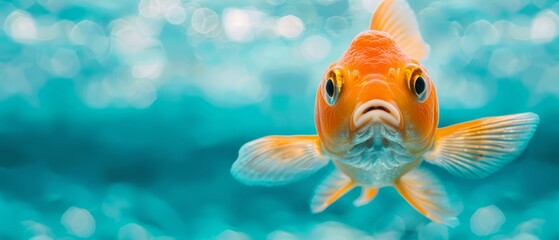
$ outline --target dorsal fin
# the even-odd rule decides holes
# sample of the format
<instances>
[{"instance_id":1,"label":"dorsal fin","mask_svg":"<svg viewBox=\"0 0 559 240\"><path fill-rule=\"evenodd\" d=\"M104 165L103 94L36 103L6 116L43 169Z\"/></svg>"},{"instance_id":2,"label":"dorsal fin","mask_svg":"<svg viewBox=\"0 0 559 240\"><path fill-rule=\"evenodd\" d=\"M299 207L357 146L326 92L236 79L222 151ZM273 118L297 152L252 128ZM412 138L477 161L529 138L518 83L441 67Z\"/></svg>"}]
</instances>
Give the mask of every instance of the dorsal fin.
<instances>
[{"instance_id":1,"label":"dorsal fin","mask_svg":"<svg viewBox=\"0 0 559 240\"><path fill-rule=\"evenodd\" d=\"M388 33L393 37L400 48L408 55L418 60L426 58L429 52L429 45L424 42L421 36L414 12L405 0L383 0L376 10L372 18L370 28L372 30L382 31Z\"/></svg>"}]
</instances>

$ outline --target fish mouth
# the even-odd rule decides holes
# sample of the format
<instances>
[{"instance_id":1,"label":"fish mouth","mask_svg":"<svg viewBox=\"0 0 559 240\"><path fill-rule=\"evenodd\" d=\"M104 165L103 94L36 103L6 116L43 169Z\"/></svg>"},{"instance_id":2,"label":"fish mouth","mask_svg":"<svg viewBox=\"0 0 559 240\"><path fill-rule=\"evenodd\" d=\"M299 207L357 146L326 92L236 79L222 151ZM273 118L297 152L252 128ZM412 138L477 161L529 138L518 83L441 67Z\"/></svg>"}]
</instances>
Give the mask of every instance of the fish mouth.
<instances>
[{"instance_id":1,"label":"fish mouth","mask_svg":"<svg viewBox=\"0 0 559 240\"><path fill-rule=\"evenodd\" d=\"M354 133L352 140L353 146L345 152L341 161L345 163L361 169L367 170L372 169L378 166L386 170L397 168L411 161L410 154L408 150L402 145L402 136L399 132L385 124L376 123L366 124L366 125Z\"/></svg>"},{"instance_id":2,"label":"fish mouth","mask_svg":"<svg viewBox=\"0 0 559 240\"><path fill-rule=\"evenodd\" d=\"M402 135L400 129L402 129L402 115L399 109L395 103L379 99L373 99L357 106L352 115L351 141L353 145L349 150L345 152L341 161L352 166L365 170L376 169L376 166L386 170L397 168L410 161L409 153L402 144Z\"/></svg>"},{"instance_id":3,"label":"fish mouth","mask_svg":"<svg viewBox=\"0 0 559 240\"><path fill-rule=\"evenodd\" d=\"M353 113L352 120L353 118L353 129L360 129L365 126L375 123L381 123L389 126L392 128L399 128L401 121L401 116L400 112L398 108L395 104L382 100L378 99L374 99L366 102L362 104L357 106Z\"/></svg>"}]
</instances>

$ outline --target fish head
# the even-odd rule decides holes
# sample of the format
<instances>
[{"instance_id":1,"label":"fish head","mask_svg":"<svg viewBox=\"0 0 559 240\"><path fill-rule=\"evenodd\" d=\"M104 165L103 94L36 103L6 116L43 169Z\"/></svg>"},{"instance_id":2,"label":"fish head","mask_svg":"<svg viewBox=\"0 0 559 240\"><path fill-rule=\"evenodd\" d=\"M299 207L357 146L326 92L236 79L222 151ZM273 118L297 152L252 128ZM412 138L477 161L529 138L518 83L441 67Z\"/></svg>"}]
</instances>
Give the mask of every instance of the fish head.
<instances>
[{"instance_id":1,"label":"fish head","mask_svg":"<svg viewBox=\"0 0 559 240\"><path fill-rule=\"evenodd\" d=\"M427 71L417 60L412 58L402 51L391 36L383 31L369 30L358 35L341 57L326 70L317 91L315 109L315 122L317 130L323 149L332 156L342 157L358 145L363 144L371 151L397 147L410 152L406 154L417 154L425 152L431 147L438 121L438 106L435 88Z\"/></svg>"}]
</instances>

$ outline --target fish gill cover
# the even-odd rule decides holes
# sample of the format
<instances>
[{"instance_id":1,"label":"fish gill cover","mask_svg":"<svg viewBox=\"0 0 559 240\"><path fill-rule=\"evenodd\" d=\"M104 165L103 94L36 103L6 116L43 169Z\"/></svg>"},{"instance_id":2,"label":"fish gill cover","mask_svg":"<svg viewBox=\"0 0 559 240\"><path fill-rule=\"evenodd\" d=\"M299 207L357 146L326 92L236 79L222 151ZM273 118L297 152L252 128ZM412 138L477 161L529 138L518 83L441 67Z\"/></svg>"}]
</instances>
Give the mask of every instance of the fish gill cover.
<instances>
[{"instance_id":1,"label":"fish gill cover","mask_svg":"<svg viewBox=\"0 0 559 240\"><path fill-rule=\"evenodd\" d=\"M311 214L308 204L315 187L328 171L324 170L300 182L276 188L247 187L232 179L229 169L243 143L265 135L315 134L313 116L316 88L324 71L345 49L356 34L366 29L379 0L312 0L189 1L169 0L114 1L14 0L0 2L0 239L9 239L389 239L452 239L486 237L494 239L549 239L559 237L559 184L557 177L559 162L556 151L559 147L559 3L553 0L471 0L410 1L424 38L431 47L429 58L424 63L436 85L441 109L440 125L444 126L481 117L531 111L540 115L541 123L526 151L517 159L492 176L478 180L463 180L432 167L449 193L461 224L454 228L431 222L412 208L390 188L383 189L375 200L360 209L350 206L358 193L353 191L322 214Z\"/></svg>"}]
</instances>

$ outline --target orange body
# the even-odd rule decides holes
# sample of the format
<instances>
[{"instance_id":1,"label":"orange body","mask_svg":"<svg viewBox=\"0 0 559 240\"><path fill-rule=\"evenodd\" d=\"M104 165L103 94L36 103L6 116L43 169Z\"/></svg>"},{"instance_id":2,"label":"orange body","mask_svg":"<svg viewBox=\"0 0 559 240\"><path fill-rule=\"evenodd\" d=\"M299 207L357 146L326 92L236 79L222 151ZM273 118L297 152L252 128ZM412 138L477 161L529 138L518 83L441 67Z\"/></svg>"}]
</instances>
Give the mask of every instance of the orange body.
<instances>
[{"instance_id":1,"label":"orange body","mask_svg":"<svg viewBox=\"0 0 559 240\"><path fill-rule=\"evenodd\" d=\"M333 156L340 156L352 146L351 140L355 130L350 118L356 106L361 104L370 99L379 99L393 103L399 107L403 118L399 126L395 126L403 138L403 146L417 154L421 154L426 151L432 146L436 129L438 125L438 105L435 88L425 69L421 66L417 60L410 57L400 49L392 37L386 33L374 30L369 30L358 35L338 61L334 62L325 73L317 92L315 112L315 124L323 149ZM342 93L334 106L329 106L324 100L324 85L329 76L338 71L343 79ZM418 76L422 76L427 83L429 94L423 102L418 101L411 87L411 82Z\"/></svg>"}]
</instances>

